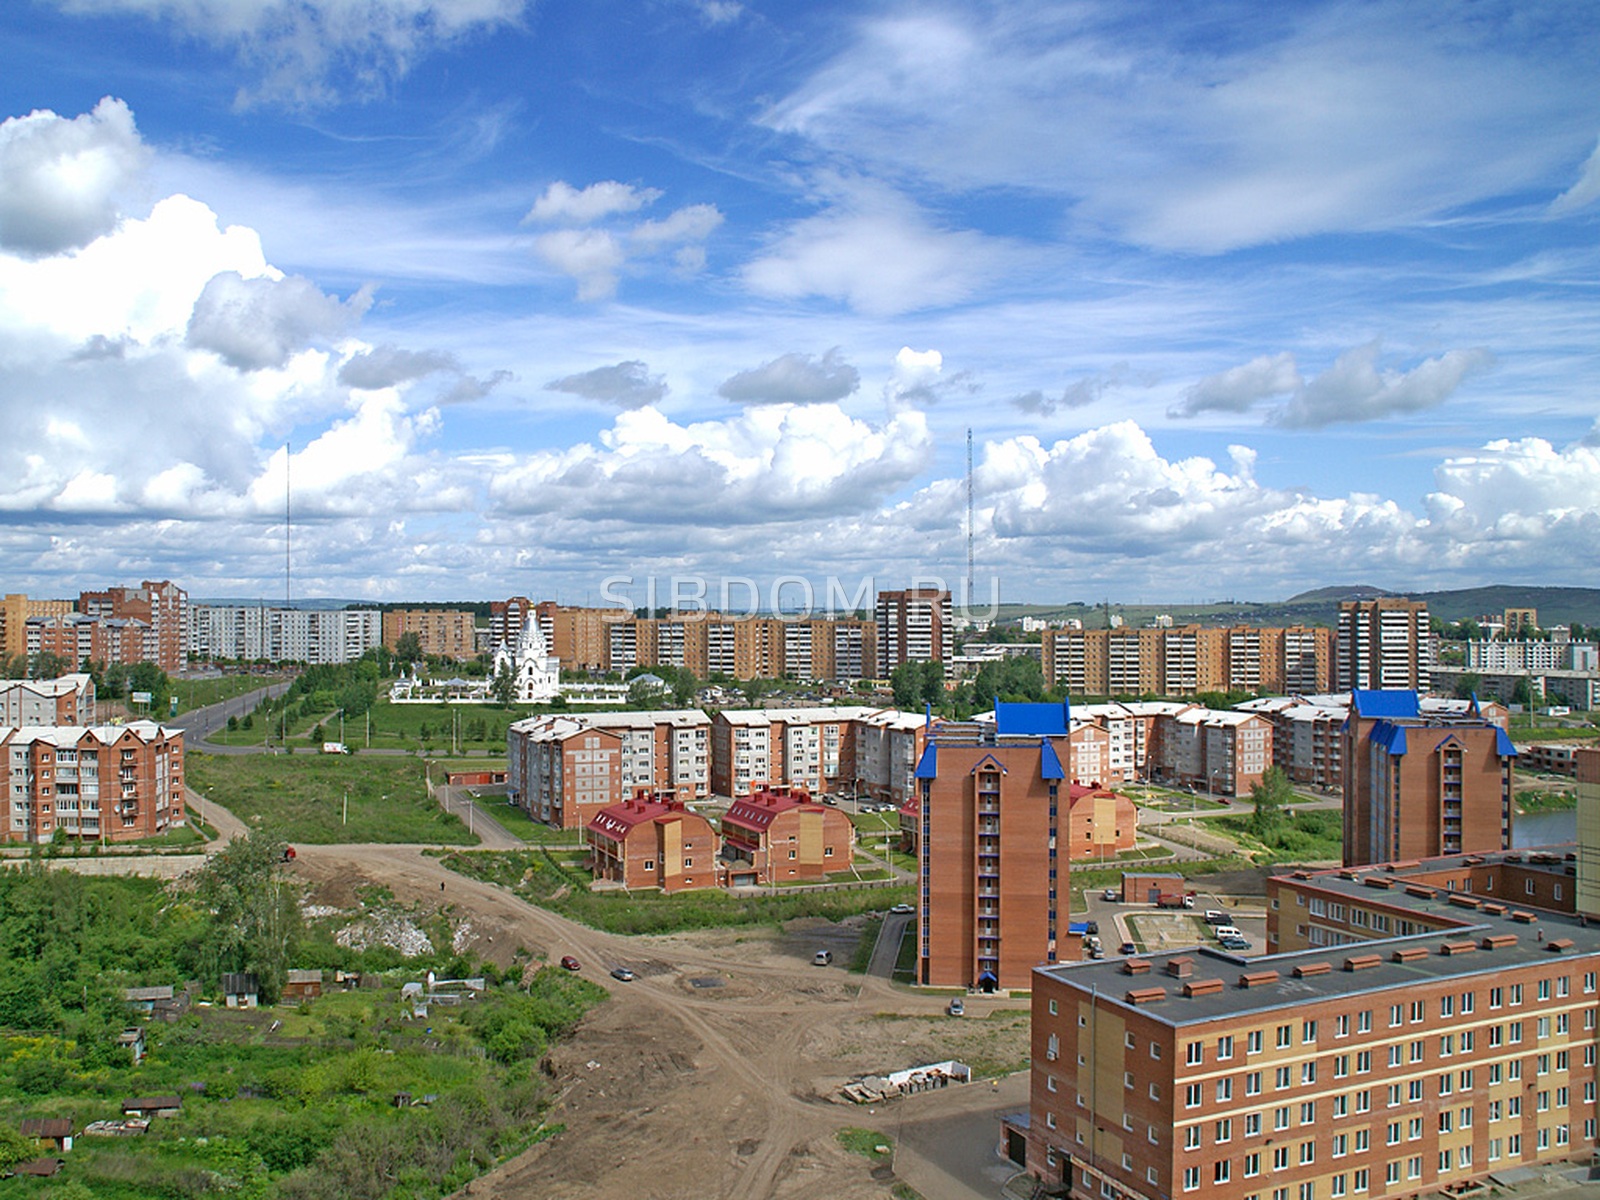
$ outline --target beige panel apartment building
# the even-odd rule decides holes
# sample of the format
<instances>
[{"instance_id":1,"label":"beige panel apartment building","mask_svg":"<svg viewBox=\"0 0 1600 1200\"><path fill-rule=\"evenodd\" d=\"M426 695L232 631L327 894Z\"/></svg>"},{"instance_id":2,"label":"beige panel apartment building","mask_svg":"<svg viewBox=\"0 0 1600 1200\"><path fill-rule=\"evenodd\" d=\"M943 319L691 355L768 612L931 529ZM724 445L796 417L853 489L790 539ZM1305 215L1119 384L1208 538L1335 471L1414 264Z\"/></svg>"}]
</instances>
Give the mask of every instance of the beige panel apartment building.
<instances>
[{"instance_id":1,"label":"beige panel apartment building","mask_svg":"<svg viewBox=\"0 0 1600 1200\"><path fill-rule=\"evenodd\" d=\"M1042 632L1042 670L1048 683L1079 696L1181 696L1210 691L1301 692L1326 690L1331 668L1333 632L1311 627L1253 627L1214 628L1191 625L1168 628L1126 629L1053 629Z\"/></svg>"}]
</instances>

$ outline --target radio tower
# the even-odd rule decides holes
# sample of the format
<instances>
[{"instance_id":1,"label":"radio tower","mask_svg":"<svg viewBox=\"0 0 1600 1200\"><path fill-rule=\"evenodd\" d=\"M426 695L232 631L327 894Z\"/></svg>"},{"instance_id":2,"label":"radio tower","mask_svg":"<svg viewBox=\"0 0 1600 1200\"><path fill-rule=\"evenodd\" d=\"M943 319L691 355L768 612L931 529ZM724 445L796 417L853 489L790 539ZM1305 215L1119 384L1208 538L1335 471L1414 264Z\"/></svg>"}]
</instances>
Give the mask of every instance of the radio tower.
<instances>
[{"instance_id":1,"label":"radio tower","mask_svg":"<svg viewBox=\"0 0 1600 1200\"><path fill-rule=\"evenodd\" d=\"M966 450L966 513L967 555L966 594L964 598L964 607L970 609L975 585L974 558L974 469L972 428L967 429Z\"/></svg>"}]
</instances>

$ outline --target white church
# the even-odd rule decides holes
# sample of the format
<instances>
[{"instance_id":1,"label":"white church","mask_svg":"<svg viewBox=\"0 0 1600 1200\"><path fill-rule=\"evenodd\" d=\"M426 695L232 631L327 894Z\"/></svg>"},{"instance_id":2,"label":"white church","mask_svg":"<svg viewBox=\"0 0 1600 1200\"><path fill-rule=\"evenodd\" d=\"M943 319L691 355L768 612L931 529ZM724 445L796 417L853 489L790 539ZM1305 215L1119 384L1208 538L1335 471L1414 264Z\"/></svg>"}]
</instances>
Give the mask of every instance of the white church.
<instances>
[{"instance_id":1,"label":"white church","mask_svg":"<svg viewBox=\"0 0 1600 1200\"><path fill-rule=\"evenodd\" d=\"M492 678L498 678L503 669L509 669L515 680L514 699L519 702L542 702L554 698L560 691L559 659L549 653L548 645L536 621L530 620L524 627L514 649L502 641L494 651Z\"/></svg>"}]
</instances>

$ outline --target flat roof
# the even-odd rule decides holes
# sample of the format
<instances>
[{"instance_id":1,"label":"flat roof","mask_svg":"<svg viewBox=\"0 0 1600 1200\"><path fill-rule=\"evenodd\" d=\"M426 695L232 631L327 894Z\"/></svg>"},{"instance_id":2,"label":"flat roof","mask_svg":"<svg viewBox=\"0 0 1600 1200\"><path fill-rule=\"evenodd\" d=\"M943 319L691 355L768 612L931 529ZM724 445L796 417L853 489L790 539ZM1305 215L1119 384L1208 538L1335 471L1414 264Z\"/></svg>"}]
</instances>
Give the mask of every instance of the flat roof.
<instances>
[{"instance_id":1,"label":"flat roof","mask_svg":"<svg viewBox=\"0 0 1600 1200\"><path fill-rule=\"evenodd\" d=\"M1428 932L1248 958L1203 945L1153 954L1039 967L1035 973L1096 993L1109 1002L1174 1028L1343 998L1353 999L1450 979L1486 986L1507 970L1541 965L1553 970L1568 962L1574 972L1600 956L1600 925L1578 915L1538 909L1512 901L1438 888L1406 883L1406 879L1429 871L1500 864L1564 872L1566 846L1490 855L1456 855L1409 864L1393 871L1380 867L1320 872L1295 881L1343 897L1347 902L1398 909L1456 924ZM1166 998L1128 1002L1128 992L1165 988ZM1374 876L1395 880L1393 889L1377 890L1362 882ZM1217 980L1222 985L1185 996L1184 986ZM1187 975L1172 975L1170 965L1181 958L1191 962ZM1149 969L1128 973L1128 962L1149 963ZM1531 854L1555 861L1528 861Z\"/></svg>"}]
</instances>

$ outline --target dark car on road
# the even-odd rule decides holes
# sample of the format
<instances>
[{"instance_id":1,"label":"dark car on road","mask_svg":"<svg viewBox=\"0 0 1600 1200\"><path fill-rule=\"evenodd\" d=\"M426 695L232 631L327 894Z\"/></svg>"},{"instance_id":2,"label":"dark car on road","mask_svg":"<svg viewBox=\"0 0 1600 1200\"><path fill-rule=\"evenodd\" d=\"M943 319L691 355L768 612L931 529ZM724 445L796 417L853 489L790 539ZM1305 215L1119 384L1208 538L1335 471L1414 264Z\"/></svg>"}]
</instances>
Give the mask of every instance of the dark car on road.
<instances>
[{"instance_id":1,"label":"dark car on road","mask_svg":"<svg viewBox=\"0 0 1600 1200\"><path fill-rule=\"evenodd\" d=\"M624 966L618 966L610 972L611 976L620 981L626 982L633 981L636 977L634 972L630 969Z\"/></svg>"},{"instance_id":2,"label":"dark car on road","mask_svg":"<svg viewBox=\"0 0 1600 1200\"><path fill-rule=\"evenodd\" d=\"M1132 941L1124 941L1119 948L1119 954L1126 955L1132 955L1137 953L1137 947Z\"/></svg>"}]
</instances>

